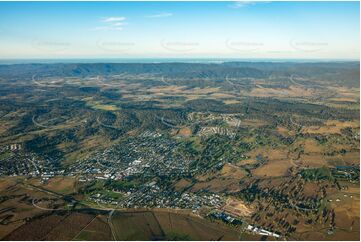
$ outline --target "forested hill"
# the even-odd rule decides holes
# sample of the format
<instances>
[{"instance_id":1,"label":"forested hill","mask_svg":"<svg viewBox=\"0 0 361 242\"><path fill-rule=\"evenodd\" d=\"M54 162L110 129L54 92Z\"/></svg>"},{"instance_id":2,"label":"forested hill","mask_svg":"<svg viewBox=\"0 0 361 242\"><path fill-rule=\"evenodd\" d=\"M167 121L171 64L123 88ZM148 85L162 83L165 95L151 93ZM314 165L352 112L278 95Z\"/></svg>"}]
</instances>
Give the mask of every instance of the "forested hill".
<instances>
[{"instance_id":1,"label":"forested hill","mask_svg":"<svg viewBox=\"0 0 361 242\"><path fill-rule=\"evenodd\" d=\"M34 75L43 76L70 76L79 77L103 75L112 75L128 73L129 74L150 74L167 76L171 77L194 78L224 78L227 76L234 78L250 77L251 78L264 78L273 75L297 75L318 78L322 77L332 81L333 80L343 81L343 84L351 86L359 86L359 81L360 73L359 62L355 61L353 62L330 62L308 63L282 62L225 62L220 64L192 63L79 63L35 64L26 64L0 65L0 77L13 78L30 78Z\"/></svg>"}]
</instances>

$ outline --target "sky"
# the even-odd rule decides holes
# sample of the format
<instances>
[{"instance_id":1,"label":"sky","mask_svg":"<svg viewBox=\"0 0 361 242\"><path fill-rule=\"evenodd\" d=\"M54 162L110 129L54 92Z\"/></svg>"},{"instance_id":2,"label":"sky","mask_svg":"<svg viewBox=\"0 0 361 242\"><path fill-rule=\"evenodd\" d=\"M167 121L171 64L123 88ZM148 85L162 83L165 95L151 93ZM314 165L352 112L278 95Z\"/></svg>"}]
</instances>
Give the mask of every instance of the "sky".
<instances>
[{"instance_id":1,"label":"sky","mask_svg":"<svg viewBox=\"0 0 361 242\"><path fill-rule=\"evenodd\" d=\"M0 59L55 58L193 58L286 59L359 59L360 49L360 23L359 2L354 2L0 2Z\"/></svg>"}]
</instances>

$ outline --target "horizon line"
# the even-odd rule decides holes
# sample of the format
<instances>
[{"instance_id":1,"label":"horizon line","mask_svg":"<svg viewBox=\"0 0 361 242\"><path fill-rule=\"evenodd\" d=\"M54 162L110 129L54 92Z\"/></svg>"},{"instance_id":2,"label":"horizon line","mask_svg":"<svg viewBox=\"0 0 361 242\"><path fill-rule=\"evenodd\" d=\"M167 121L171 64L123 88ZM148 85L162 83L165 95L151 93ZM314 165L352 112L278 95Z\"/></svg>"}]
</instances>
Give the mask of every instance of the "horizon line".
<instances>
[{"instance_id":1,"label":"horizon line","mask_svg":"<svg viewBox=\"0 0 361 242\"><path fill-rule=\"evenodd\" d=\"M94 64L99 63L97 64L105 63L110 64L133 63L144 63L148 64L177 62L176 63L212 62L215 63L215 62L222 63L235 61L236 62L360 62L360 59L338 58L308 58L310 59L302 58L256 58L214 57L146 57L123 57L119 58L113 57L101 57L89 58L72 57L68 58L0 58L0 65L7 64L9 65L14 64ZM106 62L108 61L117 61L115 62Z\"/></svg>"}]
</instances>

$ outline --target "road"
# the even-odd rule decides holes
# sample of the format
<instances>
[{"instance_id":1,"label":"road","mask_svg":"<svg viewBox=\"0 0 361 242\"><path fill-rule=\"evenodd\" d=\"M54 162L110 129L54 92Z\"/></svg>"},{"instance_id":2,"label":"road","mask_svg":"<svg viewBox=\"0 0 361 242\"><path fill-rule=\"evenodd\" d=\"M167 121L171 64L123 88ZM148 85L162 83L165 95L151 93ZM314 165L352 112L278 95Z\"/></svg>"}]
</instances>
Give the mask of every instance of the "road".
<instances>
[{"instance_id":1,"label":"road","mask_svg":"<svg viewBox=\"0 0 361 242\"><path fill-rule=\"evenodd\" d=\"M32 205L37 208L42 210L49 211L60 211L60 210L64 211L66 209L57 208L59 209L45 208L41 207L37 205L35 201L36 200L35 197L32 201Z\"/></svg>"},{"instance_id":2,"label":"road","mask_svg":"<svg viewBox=\"0 0 361 242\"><path fill-rule=\"evenodd\" d=\"M61 87L61 85L46 84L40 83L39 82L35 80L36 74L32 76L32 82L39 86L44 87ZM45 89L44 91L46 91Z\"/></svg>"},{"instance_id":3,"label":"road","mask_svg":"<svg viewBox=\"0 0 361 242\"><path fill-rule=\"evenodd\" d=\"M294 74L292 74L289 79L290 81L291 82L296 85L299 86L304 87L304 85L300 84L295 81L294 82L293 76L294 78Z\"/></svg>"},{"instance_id":4,"label":"road","mask_svg":"<svg viewBox=\"0 0 361 242\"><path fill-rule=\"evenodd\" d=\"M39 123L35 120L35 114L32 118L32 121L34 125L42 128L48 128L48 126L44 125L43 125Z\"/></svg>"},{"instance_id":5,"label":"road","mask_svg":"<svg viewBox=\"0 0 361 242\"><path fill-rule=\"evenodd\" d=\"M96 120L98 124L107 128L115 129L118 130L122 130L120 128L112 125L109 125L105 124L99 120L99 118L98 116Z\"/></svg>"}]
</instances>

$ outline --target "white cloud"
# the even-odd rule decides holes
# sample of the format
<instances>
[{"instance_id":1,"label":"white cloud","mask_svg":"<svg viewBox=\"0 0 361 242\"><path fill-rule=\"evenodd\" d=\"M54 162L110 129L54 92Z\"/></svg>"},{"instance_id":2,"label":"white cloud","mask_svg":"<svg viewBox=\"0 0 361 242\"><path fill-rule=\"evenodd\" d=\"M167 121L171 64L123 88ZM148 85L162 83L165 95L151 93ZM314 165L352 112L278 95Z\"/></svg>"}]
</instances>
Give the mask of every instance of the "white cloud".
<instances>
[{"instance_id":1,"label":"white cloud","mask_svg":"<svg viewBox=\"0 0 361 242\"><path fill-rule=\"evenodd\" d=\"M91 31L120 31L124 29L122 27L106 26L97 26L99 27L92 28Z\"/></svg>"},{"instance_id":2,"label":"white cloud","mask_svg":"<svg viewBox=\"0 0 361 242\"><path fill-rule=\"evenodd\" d=\"M111 29L113 30L120 31L124 29L121 27L115 27Z\"/></svg>"},{"instance_id":3,"label":"white cloud","mask_svg":"<svg viewBox=\"0 0 361 242\"><path fill-rule=\"evenodd\" d=\"M161 13L152 15L145 16L148 18L161 18L173 16L173 14L171 13Z\"/></svg>"},{"instance_id":4,"label":"white cloud","mask_svg":"<svg viewBox=\"0 0 361 242\"><path fill-rule=\"evenodd\" d=\"M124 22L115 22L111 25L116 26L123 26L127 24Z\"/></svg>"},{"instance_id":5,"label":"white cloud","mask_svg":"<svg viewBox=\"0 0 361 242\"><path fill-rule=\"evenodd\" d=\"M258 3L268 3L264 1L236 1L234 2L233 3L229 5L229 7L234 8L241 8L247 6L254 5Z\"/></svg>"},{"instance_id":6,"label":"white cloud","mask_svg":"<svg viewBox=\"0 0 361 242\"><path fill-rule=\"evenodd\" d=\"M102 21L103 22L120 22L125 20L127 18L123 17L105 17L107 18L103 18Z\"/></svg>"},{"instance_id":7,"label":"white cloud","mask_svg":"<svg viewBox=\"0 0 361 242\"><path fill-rule=\"evenodd\" d=\"M127 19L124 17L104 17L99 21L105 24L103 26L99 26L92 29L94 31L119 31L123 30L123 26L127 24L126 22L123 22Z\"/></svg>"}]
</instances>

